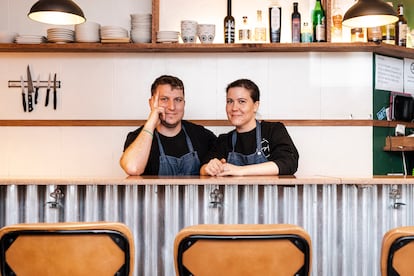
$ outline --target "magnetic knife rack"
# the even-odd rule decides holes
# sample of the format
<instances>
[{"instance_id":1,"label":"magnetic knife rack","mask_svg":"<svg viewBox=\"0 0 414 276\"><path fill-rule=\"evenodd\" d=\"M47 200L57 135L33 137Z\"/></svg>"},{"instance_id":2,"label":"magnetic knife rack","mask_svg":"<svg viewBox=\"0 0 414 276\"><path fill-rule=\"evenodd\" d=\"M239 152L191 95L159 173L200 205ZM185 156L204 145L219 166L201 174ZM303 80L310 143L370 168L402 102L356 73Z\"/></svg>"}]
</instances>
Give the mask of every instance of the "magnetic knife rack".
<instances>
[{"instance_id":1,"label":"magnetic knife rack","mask_svg":"<svg viewBox=\"0 0 414 276\"><path fill-rule=\"evenodd\" d=\"M8 87L11 88L21 88L21 81L9 80L8 83ZM47 88L48 86L48 82L50 81L39 81L40 85L39 84L39 88ZM56 88L61 88L61 81L56 81ZM28 87L28 81L23 81L25 89L26 88ZM34 88L38 87L36 86L37 80L33 80L35 81L32 81L33 85ZM53 79L50 83L50 89L53 89Z\"/></svg>"}]
</instances>

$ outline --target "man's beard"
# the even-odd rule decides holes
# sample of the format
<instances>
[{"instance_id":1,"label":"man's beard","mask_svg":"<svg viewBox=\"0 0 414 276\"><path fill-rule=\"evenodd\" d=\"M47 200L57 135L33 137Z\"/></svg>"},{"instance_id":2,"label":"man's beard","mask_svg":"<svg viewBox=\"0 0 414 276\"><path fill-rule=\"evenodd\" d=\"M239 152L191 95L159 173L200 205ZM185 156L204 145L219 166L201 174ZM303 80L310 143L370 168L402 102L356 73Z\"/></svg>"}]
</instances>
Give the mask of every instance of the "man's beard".
<instances>
[{"instance_id":1,"label":"man's beard","mask_svg":"<svg viewBox=\"0 0 414 276\"><path fill-rule=\"evenodd\" d=\"M161 124L167 128L173 128L178 127L176 126L180 123L178 122L177 122L173 124L168 123L164 120L160 120Z\"/></svg>"}]
</instances>

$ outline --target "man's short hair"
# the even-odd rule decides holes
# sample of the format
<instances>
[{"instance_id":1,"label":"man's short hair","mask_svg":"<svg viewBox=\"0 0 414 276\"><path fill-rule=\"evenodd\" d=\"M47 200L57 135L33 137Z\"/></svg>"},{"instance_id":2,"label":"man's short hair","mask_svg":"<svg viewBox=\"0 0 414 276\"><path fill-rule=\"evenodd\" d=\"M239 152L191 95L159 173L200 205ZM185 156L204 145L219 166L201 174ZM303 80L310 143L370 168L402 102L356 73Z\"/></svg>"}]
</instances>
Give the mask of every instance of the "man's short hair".
<instances>
[{"instance_id":1,"label":"man's short hair","mask_svg":"<svg viewBox=\"0 0 414 276\"><path fill-rule=\"evenodd\" d=\"M154 80L151 86L151 96L153 96L154 95L156 90L159 85L163 85L167 84L171 86L172 89L179 89L183 91L183 95L184 93L184 85L182 81L178 78L173 76L167 75L163 75Z\"/></svg>"}]
</instances>

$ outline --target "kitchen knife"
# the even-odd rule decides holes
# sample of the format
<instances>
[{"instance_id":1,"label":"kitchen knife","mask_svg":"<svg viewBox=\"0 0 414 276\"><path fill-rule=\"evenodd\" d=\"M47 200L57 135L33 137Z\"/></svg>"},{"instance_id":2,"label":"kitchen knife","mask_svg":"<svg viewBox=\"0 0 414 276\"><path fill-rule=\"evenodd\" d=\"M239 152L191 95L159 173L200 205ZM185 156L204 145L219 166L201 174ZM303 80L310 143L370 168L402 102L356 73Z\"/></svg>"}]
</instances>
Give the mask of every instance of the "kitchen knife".
<instances>
[{"instance_id":1,"label":"kitchen knife","mask_svg":"<svg viewBox=\"0 0 414 276\"><path fill-rule=\"evenodd\" d=\"M57 105L57 89L56 76L56 72L54 75L53 93L53 102L54 108L56 111Z\"/></svg>"},{"instance_id":2,"label":"kitchen knife","mask_svg":"<svg viewBox=\"0 0 414 276\"><path fill-rule=\"evenodd\" d=\"M28 110L29 112L33 111L33 97L34 89L32 80L29 65L27 68L27 72L28 94Z\"/></svg>"},{"instance_id":3,"label":"kitchen knife","mask_svg":"<svg viewBox=\"0 0 414 276\"><path fill-rule=\"evenodd\" d=\"M25 86L23 78L23 76L21 76L21 81L20 79L21 83L22 95L22 99L23 109L25 113L27 110L26 102L25 91Z\"/></svg>"},{"instance_id":4,"label":"kitchen knife","mask_svg":"<svg viewBox=\"0 0 414 276\"><path fill-rule=\"evenodd\" d=\"M45 106L48 106L49 101L49 97L51 86L51 73L49 73L49 75L47 87L46 91Z\"/></svg>"},{"instance_id":5,"label":"kitchen knife","mask_svg":"<svg viewBox=\"0 0 414 276\"><path fill-rule=\"evenodd\" d=\"M39 91L40 85L40 76L39 74L36 82L35 91L35 99L34 101L36 105L38 102Z\"/></svg>"}]
</instances>

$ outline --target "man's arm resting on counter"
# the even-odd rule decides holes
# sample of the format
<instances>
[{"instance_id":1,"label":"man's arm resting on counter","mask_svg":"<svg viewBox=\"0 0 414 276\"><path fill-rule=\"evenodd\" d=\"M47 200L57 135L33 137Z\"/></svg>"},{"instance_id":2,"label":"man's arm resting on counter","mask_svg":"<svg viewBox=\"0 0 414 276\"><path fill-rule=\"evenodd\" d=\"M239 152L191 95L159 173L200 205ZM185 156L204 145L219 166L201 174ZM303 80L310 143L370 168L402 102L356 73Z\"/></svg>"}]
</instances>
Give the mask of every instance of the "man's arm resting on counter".
<instances>
[{"instance_id":1,"label":"man's arm resting on counter","mask_svg":"<svg viewBox=\"0 0 414 276\"><path fill-rule=\"evenodd\" d=\"M149 129L144 126L144 127L134 141L134 142L129 145L122 155L120 161L120 165L125 172L129 175L141 175L144 171L148 161L152 144L154 129Z\"/></svg>"}]
</instances>

